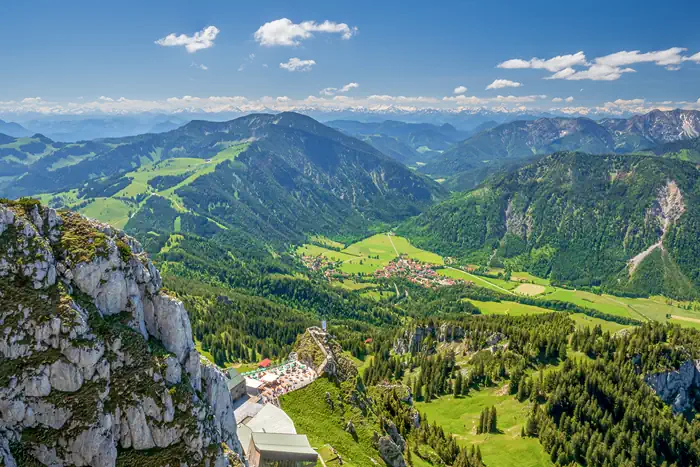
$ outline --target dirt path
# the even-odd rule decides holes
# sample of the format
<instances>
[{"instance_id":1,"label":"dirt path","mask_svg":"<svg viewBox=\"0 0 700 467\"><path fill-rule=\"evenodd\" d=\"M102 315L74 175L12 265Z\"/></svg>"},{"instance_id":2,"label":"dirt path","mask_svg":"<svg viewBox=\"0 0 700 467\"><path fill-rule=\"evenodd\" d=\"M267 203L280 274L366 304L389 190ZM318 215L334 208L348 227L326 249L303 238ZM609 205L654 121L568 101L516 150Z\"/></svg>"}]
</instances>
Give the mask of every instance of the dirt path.
<instances>
[{"instance_id":1,"label":"dirt path","mask_svg":"<svg viewBox=\"0 0 700 467\"><path fill-rule=\"evenodd\" d=\"M515 295L515 293L490 282L478 276L469 273L463 270L448 266L446 266L446 268L461 272L467 275L472 278L488 284L491 286L496 288L506 293L511 295Z\"/></svg>"},{"instance_id":2,"label":"dirt path","mask_svg":"<svg viewBox=\"0 0 700 467\"><path fill-rule=\"evenodd\" d=\"M691 322L696 323L700 323L700 319L696 318L687 317L676 315L671 315L671 318L683 321Z\"/></svg>"},{"instance_id":3,"label":"dirt path","mask_svg":"<svg viewBox=\"0 0 700 467\"><path fill-rule=\"evenodd\" d=\"M393 248L394 249L397 256L397 257L400 256L400 255L392 240L391 235L390 236L387 232L387 236Z\"/></svg>"}]
</instances>

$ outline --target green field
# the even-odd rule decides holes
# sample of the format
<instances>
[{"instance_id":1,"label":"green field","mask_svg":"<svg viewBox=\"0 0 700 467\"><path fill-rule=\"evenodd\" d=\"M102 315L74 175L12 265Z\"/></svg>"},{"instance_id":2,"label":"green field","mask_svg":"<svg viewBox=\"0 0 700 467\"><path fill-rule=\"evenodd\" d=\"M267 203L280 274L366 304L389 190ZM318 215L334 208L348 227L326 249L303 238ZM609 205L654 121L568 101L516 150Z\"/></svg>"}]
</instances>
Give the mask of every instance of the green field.
<instances>
[{"instance_id":1,"label":"green field","mask_svg":"<svg viewBox=\"0 0 700 467\"><path fill-rule=\"evenodd\" d=\"M382 431L375 423L368 422L368 417L364 417L359 410L345 403L343 410L336 403L336 408L332 411L326 401L325 393L330 393L332 400L338 401L339 388L323 376L305 388L286 394L280 398L281 407L293 421L297 432L307 435L312 447L318 450L327 445L333 446L342 456L344 465L354 466L375 467L379 456L372 444L372 436L375 431ZM348 420L353 420L358 438L357 442L344 428Z\"/></svg>"},{"instance_id":2,"label":"green field","mask_svg":"<svg viewBox=\"0 0 700 467\"><path fill-rule=\"evenodd\" d=\"M520 433L530 409L528 403L520 403L511 395L499 395L502 391L498 388L488 388L478 391L473 391L467 396L461 396L455 399L452 395L445 396L427 403L421 402L416 404L417 409L426 415L430 423L436 422L449 432L453 433L461 444L468 446L473 443L479 445L484 463L488 466L511 467L537 467L554 465L536 438L521 438ZM494 405L497 411L499 433L475 434L481 410Z\"/></svg>"},{"instance_id":3,"label":"green field","mask_svg":"<svg viewBox=\"0 0 700 467\"><path fill-rule=\"evenodd\" d=\"M517 287L517 283L502 280L487 278L469 273L465 271L454 268L449 268L449 267L436 271L441 275L448 277L472 282L479 287L483 287L503 293L514 293L509 290Z\"/></svg>"},{"instance_id":4,"label":"green field","mask_svg":"<svg viewBox=\"0 0 700 467\"><path fill-rule=\"evenodd\" d=\"M317 244L331 248L342 249L346 246L342 243L338 242L328 238L322 235L315 235L310 237L310 241Z\"/></svg>"},{"instance_id":5,"label":"green field","mask_svg":"<svg viewBox=\"0 0 700 467\"><path fill-rule=\"evenodd\" d=\"M307 244L301 246L296 249L298 255L323 256L333 261L343 261L339 269L344 273L351 274L372 275L376 270L384 267L400 255L405 255L417 261L442 265L444 260L439 255L414 247L407 239L397 236L390 236L386 234L377 234L353 244L344 249L340 252L317 245ZM314 242L330 245L325 237L311 237Z\"/></svg>"},{"instance_id":6,"label":"green field","mask_svg":"<svg viewBox=\"0 0 700 467\"><path fill-rule=\"evenodd\" d=\"M357 282L347 279L340 281L333 281L331 285L333 286L342 288L348 290L359 290L375 288L377 287L377 284L371 283L361 282Z\"/></svg>"},{"instance_id":7,"label":"green field","mask_svg":"<svg viewBox=\"0 0 700 467\"><path fill-rule=\"evenodd\" d=\"M123 228L129 220L129 212L135 212L139 207L134 203L128 203L120 199L108 198L95 198L92 202L79 210L80 213L90 218L99 220L107 223L119 229Z\"/></svg>"},{"instance_id":8,"label":"green field","mask_svg":"<svg viewBox=\"0 0 700 467\"><path fill-rule=\"evenodd\" d=\"M356 258L356 256L350 255L346 253L340 252L315 245L311 244L304 244L296 249L297 255L316 256L323 256L327 258L332 261L348 261Z\"/></svg>"},{"instance_id":9,"label":"green field","mask_svg":"<svg viewBox=\"0 0 700 467\"><path fill-rule=\"evenodd\" d=\"M586 326L591 328L597 325L600 325L603 331L607 331L612 334L623 329L630 328L630 326L628 326L609 321L603 320L598 318L590 317L586 315L579 313L575 313L570 315L571 319L579 326L582 327Z\"/></svg>"},{"instance_id":10,"label":"green field","mask_svg":"<svg viewBox=\"0 0 700 467\"><path fill-rule=\"evenodd\" d=\"M481 301L469 299L464 299L476 306L484 315L495 314L501 314L514 316L518 316L530 314L550 313L554 311L534 306L532 306L515 302L509 302L505 301L499 302L493 302Z\"/></svg>"}]
</instances>

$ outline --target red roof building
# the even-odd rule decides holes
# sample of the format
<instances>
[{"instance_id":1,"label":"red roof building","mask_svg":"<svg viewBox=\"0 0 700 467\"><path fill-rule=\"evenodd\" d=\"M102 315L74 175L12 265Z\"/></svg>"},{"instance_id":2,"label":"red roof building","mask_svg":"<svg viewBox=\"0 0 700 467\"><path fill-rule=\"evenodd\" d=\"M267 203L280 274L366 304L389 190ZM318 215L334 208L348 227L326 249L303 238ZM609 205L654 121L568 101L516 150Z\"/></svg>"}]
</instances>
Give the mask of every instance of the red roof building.
<instances>
[{"instance_id":1,"label":"red roof building","mask_svg":"<svg viewBox=\"0 0 700 467\"><path fill-rule=\"evenodd\" d=\"M258 363L258 366L261 368L267 368L270 366L272 362L267 358L264 359Z\"/></svg>"}]
</instances>

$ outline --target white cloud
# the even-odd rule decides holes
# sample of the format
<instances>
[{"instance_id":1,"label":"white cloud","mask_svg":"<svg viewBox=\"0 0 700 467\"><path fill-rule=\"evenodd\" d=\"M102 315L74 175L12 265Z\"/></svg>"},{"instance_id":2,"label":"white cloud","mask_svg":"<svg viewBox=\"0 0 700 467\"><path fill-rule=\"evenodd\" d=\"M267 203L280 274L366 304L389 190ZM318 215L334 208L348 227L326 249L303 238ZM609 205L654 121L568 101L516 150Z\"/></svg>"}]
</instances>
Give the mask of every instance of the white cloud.
<instances>
[{"instance_id":1,"label":"white cloud","mask_svg":"<svg viewBox=\"0 0 700 467\"><path fill-rule=\"evenodd\" d=\"M544 79L611 81L619 79L623 74L635 72L629 65L644 63L652 63L672 71L679 70L682 63L686 61L692 61L700 63L700 53L688 57L681 55L688 49L680 47L673 47L668 49L643 53L639 51L622 51L595 58L592 62L587 62L583 52L555 57L546 60L538 58L533 58L529 60L519 59L512 59L498 64L498 68L515 69L544 69L553 73ZM586 67L582 69L576 67Z\"/></svg>"},{"instance_id":2,"label":"white cloud","mask_svg":"<svg viewBox=\"0 0 700 467\"><path fill-rule=\"evenodd\" d=\"M456 96L444 97L443 101L455 102L466 105L482 105L498 103L499 104L513 104L532 103L538 100L547 98L546 95L508 96L503 96L499 95L495 97L480 97L472 96L458 95Z\"/></svg>"},{"instance_id":3,"label":"white cloud","mask_svg":"<svg viewBox=\"0 0 700 467\"><path fill-rule=\"evenodd\" d=\"M190 66L205 71L209 70L207 66L203 64L199 64L195 62L192 62Z\"/></svg>"},{"instance_id":4,"label":"white cloud","mask_svg":"<svg viewBox=\"0 0 700 467\"><path fill-rule=\"evenodd\" d=\"M552 99L552 102L556 103L560 103L563 102L563 99L559 97L556 97Z\"/></svg>"},{"instance_id":5,"label":"white cloud","mask_svg":"<svg viewBox=\"0 0 700 467\"><path fill-rule=\"evenodd\" d=\"M558 56L549 59L531 58L530 60L516 59L508 60L497 65L499 68L510 69L525 69L529 68L536 69L544 69L551 72L556 72L577 65L586 65L586 59L585 54L581 51L580 51L574 54Z\"/></svg>"},{"instance_id":6,"label":"white cloud","mask_svg":"<svg viewBox=\"0 0 700 467\"><path fill-rule=\"evenodd\" d=\"M640 63L654 63L660 66L676 66L681 64L683 60L681 53L687 51L687 48L674 47L660 51L655 51L644 53L640 53L640 51L622 51L596 58L595 62L602 65L607 65L613 67L620 67Z\"/></svg>"},{"instance_id":7,"label":"white cloud","mask_svg":"<svg viewBox=\"0 0 700 467\"><path fill-rule=\"evenodd\" d=\"M468 91L467 87L461 85L457 87L453 90L454 94L458 95L466 93Z\"/></svg>"},{"instance_id":8,"label":"white cloud","mask_svg":"<svg viewBox=\"0 0 700 467\"><path fill-rule=\"evenodd\" d=\"M588 69L581 71L570 70L573 72L562 75L555 74L545 79L587 80L600 81L611 81L619 79L624 73L632 73L637 71L631 68L622 68L605 64L593 63Z\"/></svg>"},{"instance_id":9,"label":"white cloud","mask_svg":"<svg viewBox=\"0 0 700 467\"><path fill-rule=\"evenodd\" d=\"M565 101L568 103L573 102L575 100L573 96L570 96L565 99Z\"/></svg>"},{"instance_id":10,"label":"white cloud","mask_svg":"<svg viewBox=\"0 0 700 467\"><path fill-rule=\"evenodd\" d=\"M212 47L216 38L220 31L216 26L209 26L191 36L184 34L176 35L172 33L163 38L157 40L155 43L162 46L184 46L189 53L193 53L199 50L206 49Z\"/></svg>"},{"instance_id":11,"label":"white cloud","mask_svg":"<svg viewBox=\"0 0 700 467\"><path fill-rule=\"evenodd\" d=\"M332 96L341 93L346 93L353 89L358 88L359 84L355 82L352 82L345 85L340 88L329 87L324 89L320 91L320 94L328 96Z\"/></svg>"},{"instance_id":12,"label":"white cloud","mask_svg":"<svg viewBox=\"0 0 700 467\"><path fill-rule=\"evenodd\" d=\"M244 71L248 64L253 62L256 56L253 52L245 58L243 63L238 67L238 72Z\"/></svg>"},{"instance_id":13,"label":"white cloud","mask_svg":"<svg viewBox=\"0 0 700 467\"><path fill-rule=\"evenodd\" d=\"M306 59L308 60L302 60L298 58L294 57L289 59L286 63L279 63L280 68L286 69L291 72L295 72L299 71L301 72L310 71L316 63L314 60Z\"/></svg>"},{"instance_id":14,"label":"white cloud","mask_svg":"<svg viewBox=\"0 0 700 467\"><path fill-rule=\"evenodd\" d=\"M522 86L522 83L509 80L505 79L496 79L490 84L486 88L486 90L495 89L500 89L508 87L518 87Z\"/></svg>"},{"instance_id":15,"label":"white cloud","mask_svg":"<svg viewBox=\"0 0 700 467\"><path fill-rule=\"evenodd\" d=\"M358 29L355 27L351 27L344 23L337 23L326 20L322 23L317 23L314 21L306 21L296 24L286 17L263 24L254 34L255 39L261 46L297 46L304 40L313 37L313 32L331 33L340 34L342 39L347 40L357 33Z\"/></svg>"},{"instance_id":16,"label":"white cloud","mask_svg":"<svg viewBox=\"0 0 700 467\"><path fill-rule=\"evenodd\" d=\"M0 101L0 115L31 113L47 115L124 115L151 112L171 114L176 113L203 113L212 114L223 113L239 115L254 112L301 111L339 111L348 110L362 112L414 112L422 109L446 112L476 111L484 109L506 113L544 110L550 99L544 95L480 97L463 95L439 97L427 96L408 96L381 94L366 96L356 96L348 94L329 96L310 96L303 98L296 98L283 95L277 97L267 96L252 98L241 96L211 96L207 97L185 96L156 100L129 99L124 97L114 98L103 96L93 100L76 100L65 102L54 102L35 97L11 101ZM666 110L673 108L700 109L700 99L680 102L649 102L642 99L616 100L592 107L578 107L568 106L551 109L560 112L575 115L597 114L620 115L632 113L645 113L655 108ZM560 102L567 102L567 98L559 98Z\"/></svg>"}]
</instances>

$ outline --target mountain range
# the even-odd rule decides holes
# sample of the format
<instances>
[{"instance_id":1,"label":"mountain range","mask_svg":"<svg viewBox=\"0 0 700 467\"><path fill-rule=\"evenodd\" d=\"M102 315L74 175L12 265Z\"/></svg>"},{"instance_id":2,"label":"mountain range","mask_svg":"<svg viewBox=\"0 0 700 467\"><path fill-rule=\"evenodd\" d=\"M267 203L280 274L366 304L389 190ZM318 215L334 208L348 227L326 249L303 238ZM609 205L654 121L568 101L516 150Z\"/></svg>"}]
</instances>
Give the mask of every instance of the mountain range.
<instances>
[{"instance_id":1,"label":"mountain range","mask_svg":"<svg viewBox=\"0 0 700 467\"><path fill-rule=\"evenodd\" d=\"M418 246L433 248L440 253L476 263L529 271L538 276L551 278L552 283L578 287L600 286L605 290L625 294L655 293L687 298L695 297L700 286L700 186L699 169L695 164L674 159L636 155L595 155L562 151L495 177L476 190L456 195L403 224L397 231L409 237Z\"/></svg>"},{"instance_id":2,"label":"mountain range","mask_svg":"<svg viewBox=\"0 0 700 467\"><path fill-rule=\"evenodd\" d=\"M476 186L486 175L515 162L558 151L580 151L595 154L636 152L650 149L662 144L691 139L700 136L700 111L685 110L661 111L656 110L646 114L624 119L606 119L597 122L587 118L544 118L509 122L481 132L459 143L418 169L436 178L451 178L447 185L454 189L467 189Z\"/></svg>"},{"instance_id":3,"label":"mountain range","mask_svg":"<svg viewBox=\"0 0 700 467\"><path fill-rule=\"evenodd\" d=\"M407 165L421 164L426 162L458 142L467 138L472 133L467 131L460 131L450 124L435 125L426 123L409 123L388 120L383 122L373 122L367 123L349 120L335 120L327 123L328 126L365 141L387 155Z\"/></svg>"},{"instance_id":4,"label":"mountain range","mask_svg":"<svg viewBox=\"0 0 700 467\"><path fill-rule=\"evenodd\" d=\"M395 222L418 213L447 193L437 183L407 168L365 143L321 124L308 117L292 113L254 114L227 122L194 121L171 132L69 144L55 142L40 135L27 139L6 139L0 149L3 177L2 195L12 197L46 193L51 205L72 207L95 217L106 218L118 226L134 231L169 232L174 230L212 236L233 229L260 240L293 242L303 239L303 234L315 231L339 234L358 234L374 223Z\"/></svg>"}]
</instances>

